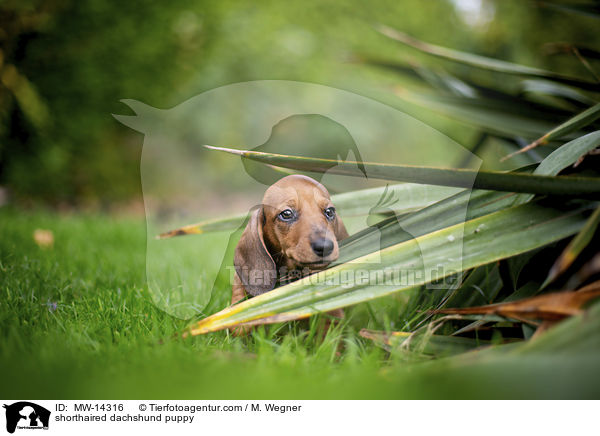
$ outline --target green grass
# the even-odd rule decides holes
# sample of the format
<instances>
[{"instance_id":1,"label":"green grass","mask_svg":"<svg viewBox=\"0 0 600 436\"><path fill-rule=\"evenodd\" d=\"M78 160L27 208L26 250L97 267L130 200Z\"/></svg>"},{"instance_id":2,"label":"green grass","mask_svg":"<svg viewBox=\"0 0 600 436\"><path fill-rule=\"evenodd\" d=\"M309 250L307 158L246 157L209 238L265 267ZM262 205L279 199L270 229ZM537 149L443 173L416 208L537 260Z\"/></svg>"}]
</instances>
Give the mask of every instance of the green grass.
<instances>
[{"instance_id":1,"label":"green grass","mask_svg":"<svg viewBox=\"0 0 600 436\"><path fill-rule=\"evenodd\" d=\"M3 375L0 392L2 398L212 398L216 399L297 398L382 399L407 398L600 398L600 381L596 370L600 365L600 305L595 305L582 317L571 318L535 342L510 345L433 361L399 351L390 353L358 335L360 328L382 329L393 324L397 331L435 297L408 292L349 309L345 322L321 340L316 320L257 328L250 338L234 338L223 332L182 340L176 336L189 322L172 317L155 307L145 285L145 220L104 216L62 215L46 212L24 212L3 208L0 212L0 370ZM56 240L53 249L40 249L32 239L34 229L51 229ZM224 286L216 291L226 297L230 291Z\"/></svg>"}]
</instances>

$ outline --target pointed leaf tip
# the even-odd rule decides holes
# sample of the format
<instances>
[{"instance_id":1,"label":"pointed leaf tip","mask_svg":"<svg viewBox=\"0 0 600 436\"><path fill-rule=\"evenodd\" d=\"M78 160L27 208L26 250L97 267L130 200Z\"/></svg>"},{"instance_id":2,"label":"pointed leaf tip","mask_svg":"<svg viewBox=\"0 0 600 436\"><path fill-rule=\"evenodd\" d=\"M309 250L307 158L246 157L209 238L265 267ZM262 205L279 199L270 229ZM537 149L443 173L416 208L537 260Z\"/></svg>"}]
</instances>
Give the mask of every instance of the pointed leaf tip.
<instances>
[{"instance_id":1,"label":"pointed leaf tip","mask_svg":"<svg viewBox=\"0 0 600 436\"><path fill-rule=\"evenodd\" d=\"M249 151L231 148L214 146L206 144L202 146L210 150L220 151L228 153L237 155L242 156L246 155Z\"/></svg>"}]
</instances>

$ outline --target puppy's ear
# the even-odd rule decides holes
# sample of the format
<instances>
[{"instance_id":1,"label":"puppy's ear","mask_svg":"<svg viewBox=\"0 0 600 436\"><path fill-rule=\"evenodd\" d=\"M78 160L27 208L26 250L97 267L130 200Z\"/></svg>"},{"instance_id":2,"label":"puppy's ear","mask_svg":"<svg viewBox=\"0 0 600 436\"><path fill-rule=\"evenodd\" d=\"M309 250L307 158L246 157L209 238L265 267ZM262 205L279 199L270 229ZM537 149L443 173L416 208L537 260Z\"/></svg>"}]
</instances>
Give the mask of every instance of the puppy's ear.
<instances>
[{"instance_id":1,"label":"puppy's ear","mask_svg":"<svg viewBox=\"0 0 600 436\"><path fill-rule=\"evenodd\" d=\"M341 241L349 237L349 235L342 220L339 216L339 215L335 217L337 218L336 219L334 231L337 241Z\"/></svg>"},{"instance_id":2,"label":"puppy's ear","mask_svg":"<svg viewBox=\"0 0 600 436\"><path fill-rule=\"evenodd\" d=\"M248 293L255 296L271 290L274 288L276 280L276 265L266 247L264 242L263 231L263 221L264 217L262 207L252 213L248 223L242 234L235 251L234 258L234 263L235 269L245 288Z\"/></svg>"}]
</instances>

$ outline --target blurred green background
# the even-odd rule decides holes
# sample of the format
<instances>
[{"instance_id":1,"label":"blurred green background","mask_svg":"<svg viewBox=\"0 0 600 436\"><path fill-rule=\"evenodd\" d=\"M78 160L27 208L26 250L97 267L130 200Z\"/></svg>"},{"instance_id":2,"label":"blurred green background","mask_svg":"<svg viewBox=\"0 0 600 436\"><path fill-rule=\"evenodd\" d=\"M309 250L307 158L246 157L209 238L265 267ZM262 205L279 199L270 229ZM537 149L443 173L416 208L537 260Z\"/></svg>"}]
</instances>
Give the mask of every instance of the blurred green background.
<instances>
[{"instance_id":1,"label":"blurred green background","mask_svg":"<svg viewBox=\"0 0 600 436\"><path fill-rule=\"evenodd\" d=\"M588 73L572 54L549 55L548 42L563 42L592 47L600 38L596 19L584 15L566 14L541 2L521 1L460 0L348 2L265 1L258 6L239 2L175 1L167 3L126 2L107 0L70 1L4 0L0 6L0 182L4 200L24 205L41 204L66 208L81 207L94 210L139 210L141 195L138 168L142 142L141 135L120 124L110 115L131 113L119 100L127 97L160 108L170 108L203 91L244 80L275 79L307 81L344 89L388 102L390 88L398 85L399 77L391 71L363 65L356 60L366 55L372 58L420 61L422 55L375 32L373 25L384 23L425 41L537 67L543 67L585 77ZM476 135L470 128L405 105L402 109L438 128L467 148ZM479 81L501 82L505 78L475 69ZM442 68L468 69L446 63ZM429 66L437 61L428 59Z\"/></svg>"}]
</instances>

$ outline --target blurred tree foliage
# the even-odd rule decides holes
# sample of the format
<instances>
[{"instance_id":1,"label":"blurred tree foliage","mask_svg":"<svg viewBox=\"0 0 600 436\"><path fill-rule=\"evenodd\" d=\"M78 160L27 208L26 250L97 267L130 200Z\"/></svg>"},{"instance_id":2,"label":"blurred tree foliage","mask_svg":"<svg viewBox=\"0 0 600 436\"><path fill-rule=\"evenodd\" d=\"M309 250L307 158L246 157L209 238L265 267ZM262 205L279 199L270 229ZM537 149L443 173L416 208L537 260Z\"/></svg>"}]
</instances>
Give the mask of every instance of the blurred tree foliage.
<instances>
[{"instance_id":1,"label":"blurred tree foliage","mask_svg":"<svg viewBox=\"0 0 600 436\"><path fill-rule=\"evenodd\" d=\"M543 46L554 41L584 47L600 40L597 20L582 15L558 13L555 9L532 2L479 0L381 1L366 3L356 0L345 2L264 1L258 5L237 1L210 2L198 0L159 2L100 0L6 0L0 3L0 181L17 201L102 206L139 195L139 171L140 137L115 121L110 115L127 111L118 101L123 98L133 98L158 107L170 107L204 90L243 80L280 79L311 81L372 95L372 90L395 84L396 75L347 61L352 55L365 53L421 59L420 55L377 34L371 25L385 23L427 41L472 52L589 77L589 72L574 56L569 45ZM470 131L452 125L459 138L467 138ZM502 77L489 76L491 81L502 81Z\"/></svg>"},{"instance_id":2,"label":"blurred tree foliage","mask_svg":"<svg viewBox=\"0 0 600 436\"><path fill-rule=\"evenodd\" d=\"M155 102L165 99L169 91L182 77L181 63L164 61L181 56L182 49L170 26L184 2L170 2L168 6L141 2L93 1L32 1L5 3L0 16L3 31L2 52L4 60L2 79L2 182L8 184L16 196L48 199L53 202L66 202L101 199L110 200L130 195L139 183L136 169L140 151L137 144L129 145L121 138L123 131L110 116L111 112L120 110L118 98L134 95Z\"/></svg>"}]
</instances>

